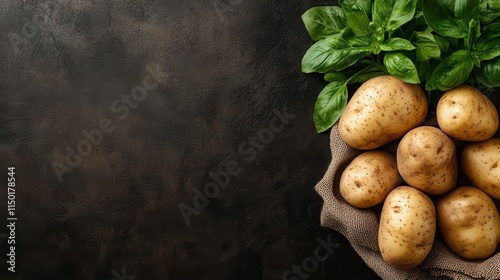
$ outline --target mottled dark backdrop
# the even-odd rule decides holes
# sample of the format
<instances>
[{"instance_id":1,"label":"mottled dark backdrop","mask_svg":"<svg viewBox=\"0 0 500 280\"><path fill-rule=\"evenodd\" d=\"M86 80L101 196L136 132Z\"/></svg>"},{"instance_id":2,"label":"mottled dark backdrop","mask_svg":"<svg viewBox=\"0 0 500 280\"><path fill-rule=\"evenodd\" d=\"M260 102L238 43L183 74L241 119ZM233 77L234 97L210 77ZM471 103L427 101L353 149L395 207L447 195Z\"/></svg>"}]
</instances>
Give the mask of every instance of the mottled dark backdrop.
<instances>
[{"instance_id":1,"label":"mottled dark backdrop","mask_svg":"<svg viewBox=\"0 0 500 280\"><path fill-rule=\"evenodd\" d=\"M341 235L318 225L322 201L312 188L324 173L330 158L327 134L316 134L311 118L315 97L325 84L320 76L301 74L300 59L312 42L301 23L300 15L312 5L335 4L331 1L159 0L155 1L135 0L110 1L94 0L0 1L0 183L0 279L302 279L371 279L375 277ZM7 169L10 165L16 168L15 207L15 273L8 272L9 246Z\"/></svg>"}]
</instances>

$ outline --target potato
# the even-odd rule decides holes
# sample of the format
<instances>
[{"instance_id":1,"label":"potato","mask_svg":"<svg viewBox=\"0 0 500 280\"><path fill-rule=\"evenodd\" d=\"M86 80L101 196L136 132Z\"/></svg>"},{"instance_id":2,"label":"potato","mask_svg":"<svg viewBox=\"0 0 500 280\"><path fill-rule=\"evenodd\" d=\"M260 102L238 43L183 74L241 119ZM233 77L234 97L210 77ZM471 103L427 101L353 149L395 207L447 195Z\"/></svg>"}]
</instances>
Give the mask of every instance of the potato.
<instances>
[{"instance_id":1,"label":"potato","mask_svg":"<svg viewBox=\"0 0 500 280\"><path fill-rule=\"evenodd\" d=\"M354 148L365 150L369 150L378 148L392 141L400 138L411 129L423 123L426 117L428 109L428 103L425 95L423 91L418 85L408 84L392 76L385 75L373 78L363 83L353 95L346 107L339 121L338 127L341 139L348 145Z\"/></svg>"},{"instance_id":2,"label":"potato","mask_svg":"<svg viewBox=\"0 0 500 280\"><path fill-rule=\"evenodd\" d=\"M342 173L340 181L340 192L343 198L352 206L360 208L366 208L374 206L380 203L384 200L391 190L400 185L402 180L398 173L395 155L389 153L381 150L374 150L364 152L351 161L351 162Z\"/></svg>"},{"instance_id":3,"label":"potato","mask_svg":"<svg viewBox=\"0 0 500 280\"><path fill-rule=\"evenodd\" d=\"M495 252L500 240L500 216L495 204L491 198L485 193L479 189L471 186L463 186L457 188L442 198L436 203L437 219L438 228L445 242L451 250L460 256L469 259L480 259L492 256Z\"/></svg>"},{"instance_id":4,"label":"potato","mask_svg":"<svg viewBox=\"0 0 500 280\"><path fill-rule=\"evenodd\" d=\"M388 263L397 268L409 269L414 268L422 263L429 253L433 244L436 231L436 215L434 205L430 198L422 192L412 187L406 186L400 186L391 191L384 202L381 214L378 236L378 243L383 259Z\"/></svg>"},{"instance_id":5,"label":"potato","mask_svg":"<svg viewBox=\"0 0 500 280\"><path fill-rule=\"evenodd\" d=\"M478 90L472 87L466 85L462 85L446 92L442 95L437 104L436 113L438 124L442 131L454 139L466 141L482 141L490 138L495 134L499 126L499 118L497 110L491 100Z\"/></svg>"},{"instance_id":6,"label":"potato","mask_svg":"<svg viewBox=\"0 0 500 280\"><path fill-rule=\"evenodd\" d=\"M461 165L463 172L472 183L475 186L479 188L495 199L500 199L500 138L491 138L485 141L470 143L467 145L462 152L461 159Z\"/></svg>"},{"instance_id":7,"label":"potato","mask_svg":"<svg viewBox=\"0 0 500 280\"><path fill-rule=\"evenodd\" d=\"M431 126L420 126L409 131L401 140L397 148L397 164L399 172L406 183L430 195L441 195L453 189L456 185L458 177L458 162L455 145L452 139L450 138L439 129Z\"/></svg>"}]
</instances>

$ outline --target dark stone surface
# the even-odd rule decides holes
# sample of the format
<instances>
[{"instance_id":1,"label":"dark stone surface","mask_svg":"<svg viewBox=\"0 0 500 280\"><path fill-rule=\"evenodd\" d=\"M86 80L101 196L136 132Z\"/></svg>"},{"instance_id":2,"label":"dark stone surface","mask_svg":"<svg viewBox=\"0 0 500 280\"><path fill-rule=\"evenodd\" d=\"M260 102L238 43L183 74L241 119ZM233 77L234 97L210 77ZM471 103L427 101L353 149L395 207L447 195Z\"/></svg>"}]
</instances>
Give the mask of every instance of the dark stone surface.
<instances>
[{"instance_id":1,"label":"dark stone surface","mask_svg":"<svg viewBox=\"0 0 500 280\"><path fill-rule=\"evenodd\" d=\"M7 167L16 167L16 273L7 272L8 232L5 225L0 236L0 279L133 279L189 279L372 279L376 278L341 235L318 225L322 201L312 188L323 175L330 159L328 135L315 133L311 115L317 94L325 84L320 76L300 73L300 59L311 43L299 16L312 5L335 4L330 1L245 1L241 0L161 1L131 1L8 0L0 2L0 181L5 183L0 190L0 221L7 226ZM293 265L303 265L302 274L283 276ZM179 209L194 209L196 203L200 209L185 219ZM197 192L206 191L213 197L206 200L194 200ZM321 248L319 239L336 244L330 252ZM314 261L315 252L321 254L321 261Z\"/></svg>"}]
</instances>

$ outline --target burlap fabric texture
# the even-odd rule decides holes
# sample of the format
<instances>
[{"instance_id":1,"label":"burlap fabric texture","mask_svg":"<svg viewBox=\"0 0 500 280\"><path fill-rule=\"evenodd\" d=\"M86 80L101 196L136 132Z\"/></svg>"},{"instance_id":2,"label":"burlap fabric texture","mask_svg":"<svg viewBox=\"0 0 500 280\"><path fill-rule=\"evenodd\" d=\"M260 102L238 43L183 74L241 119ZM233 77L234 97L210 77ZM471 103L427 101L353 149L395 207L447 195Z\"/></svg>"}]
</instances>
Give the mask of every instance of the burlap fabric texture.
<instances>
[{"instance_id":1,"label":"burlap fabric texture","mask_svg":"<svg viewBox=\"0 0 500 280\"><path fill-rule=\"evenodd\" d=\"M448 249L438 235L430 253L426 259L417 269L409 270L397 269L387 264L383 259L378 247L378 213L380 209L375 208L369 209L358 209L347 204L340 195L339 188L339 181L342 172L351 160L362 152L346 145L340 138L336 124L331 130L330 137L330 145L332 156L331 162L323 178L314 188L324 201L321 213L321 224L340 233L346 237L355 250L368 266L376 272L381 278L390 280L413 279L446 279L465 280L478 279L495 280L500 279L500 252L485 260L477 261L466 260L458 256ZM383 149L395 153L397 142L386 145ZM426 120L424 124L436 126L435 119Z\"/></svg>"}]
</instances>

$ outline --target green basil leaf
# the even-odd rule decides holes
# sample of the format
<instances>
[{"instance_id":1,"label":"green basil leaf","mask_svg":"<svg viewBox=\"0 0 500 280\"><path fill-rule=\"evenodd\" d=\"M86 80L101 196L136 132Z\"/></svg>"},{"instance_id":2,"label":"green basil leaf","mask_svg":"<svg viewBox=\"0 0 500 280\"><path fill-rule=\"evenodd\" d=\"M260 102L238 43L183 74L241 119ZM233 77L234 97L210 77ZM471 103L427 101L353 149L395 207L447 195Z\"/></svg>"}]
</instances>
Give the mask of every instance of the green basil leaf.
<instances>
[{"instance_id":1,"label":"green basil leaf","mask_svg":"<svg viewBox=\"0 0 500 280\"><path fill-rule=\"evenodd\" d=\"M376 71L363 73L358 75L349 81L349 84L352 84L363 83L372 78L385 75L388 75L388 72L378 70Z\"/></svg>"},{"instance_id":2,"label":"green basil leaf","mask_svg":"<svg viewBox=\"0 0 500 280\"><path fill-rule=\"evenodd\" d=\"M334 82L345 81L347 80L344 74L343 74L339 72L330 72L332 73L327 73L324 77L325 81L330 82Z\"/></svg>"},{"instance_id":3,"label":"green basil leaf","mask_svg":"<svg viewBox=\"0 0 500 280\"><path fill-rule=\"evenodd\" d=\"M387 31L392 32L411 20L414 16L416 10L417 0L375 0L373 4L372 17L373 21L379 24Z\"/></svg>"},{"instance_id":4,"label":"green basil leaf","mask_svg":"<svg viewBox=\"0 0 500 280\"><path fill-rule=\"evenodd\" d=\"M471 50L473 47L478 41L481 35L481 26L479 20L475 19L471 19L469 23L469 32L467 37L464 43L467 50Z\"/></svg>"},{"instance_id":5,"label":"green basil leaf","mask_svg":"<svg viewBox=\"0 0 500 280\"><path fill-rule=\"evenodd\" d=\"M454 11L457 21L458 21L463 25L468 28L469 24L469 22L473 19L479 20L479 0L454 0L455 4Z\"/></svg>"},{"instance_id":6,"label":"green basil leaf","mask_svg":"<svg viewBox=\"0 0 500 280\"><path fill-rule=\"evenodd\" d=\"M383 51L392 51L411 50L415 49L415 45L414 47L411 42L405 39L401 38L390 38L380 45L380 49Z\"/></svg>"},{"instance_id":7,"label":"green basil leaf","mask_svg":"<svg viewBox=\"0 0 500 280\"><path fill-rule=\"evenodd\" d=\"M348 24L351 28L353 32L356 36L365 36L369 34L369 26L370 20L369 16L371 11L372 0L339 0L339 5L343 8L346 15Z\"/></svg>"},{"instance_id":8,"label":"green basil leaf","mask_svg":"<svg viewBox=\"0 0 500 280\"><path fill-rule=\"evenodd\" d=\"M319 94L314 106L313 117L314 122L317 132L320 133L325 131L332 127L338 120L341 116L344 111L348 101L348 90L347 86L345 82L332 82L325 87Z\"/></svg>"},{"instance_id":9,"label":"green basil leaf","mask_svg":"<svg viewBox=\"0 0 500 280\"><path fill-rule=\"evenodd\" d=\"M347 18L348 24L352 29L353 33L357 36L365 36L369 34L369 21L370 23L368 16L363 12L355 11L347 13Z\"/></svg>"},{"instance_id":10,"label":"green basil leaf","mask_svg":"<svg viewBox=\"0 0 500 280\"><path fill-rule=\"evenodd\" d=\"M479 3L479 9L480 15L479 19L482 24L486 24L490 23L500 16L500 1L496 0L480 0Z\"/></svg>"},{"instance_id":11,"label":"green basil leaf","mask_svg":"<svg viewBox=\"0 0 500 280\"><path fill-rule=\"evenodd\" d=\"M500 23L493 23L483 28L483 31L478 41L475 46L475 54L481 61L485 60L489 60L494 58L500 55Z\"/></svg>"},{"instance_id":12,"label":"green basil leaf","mask_svg":"<svg viewBox=\"0 0 500 280\"><path fill-rule=\"evenodd\" d=\"M417 23L417 19L415 19L411 21L406 25L405 24L405 28L403 31L403 38L411 38L411 35L416 31L417 31L418 26ZM426 22L425 25L427 26Z\"/></svg>"},{"instance_id":13,"label":"green basil leaf","mask_svg":"<svg viewBox=\"0 0 500 280\"><path fill-rule=\"evenodd\" d=\"M371 15L372 5L372 1L374 0L339 0L338 2L339 4L347 13L355 11L363 12L367 15Z\"/></svg>"},{"instance_id":14,"label":"green basil leaf","mask_svg":"<svg viewBox=\"0 0 500 280\"><path fill-rule=\"evenodd\" d=\"M450 42L445 38L441 36L433 34L434 39L437 44L439 47L441 54L450 52Z\"/></svg>"},{"instance_id":15,"label":"green basil leaf","mask_svg":"<svg viewBox=\"0 0 500 280\"><path fill-rule=\"evenodd\" d=\"M435 59L431 59L428 68L426 69L425 78L425 80L427 84L432 75L437 67L441 62L441 61Z\"/></svg>"},{"instance_id":16,"label":"green basil leaf","mask_svg":"<svg viewBox=\"0 0 500 280\"><path fill-rule=\"evenodd\" d=\"M426 22L422 14L420 17L417 17L417 13L416 12L414 19L402 26L403 35L398 37L406 38L410 38L415 31L423 31L430 27L428 25Z\"/></svg>"},{"instance_id":17,"label":"green basil leaf","mask_svg":"<svg viewBox=\"0 0 500 280\"><path fill-rule=\"evenodd\" d=\"M439 58L441 55L441 51L439 46L430 28L425 31L419 32L421 31L415 31L411 37L411 41L416 48L416 60L420 62L427 61L432 58Z\"/></svg>"},{"instance_id":18,"label":"green basil leaf","mask_svg":"<svg viewBox=\"0 0 500 280\"><path fill-rule=\"evenodd\" d=\"M373 48L368 40L370 38L360 38L354 37L347 29L345 31L333 36L326 37L318 41L309 48L303 57L301 65L303 73L309 73L316 72L323 73L340 71L356 63L360 59L367 56L372 53Z\"/></svg>"},{"instance_id":19,"label":"green basil leaf","mask_svg":"<svg viewBox=\"0 0 500 280\"><path fill-rule=\"evenodd\" d=\"M423 14L425 19L427 23L435 32L444 37L459 38L463 38L467 37L468 33L468 20L466 25L462 21L458 20L455 14L455 0L423 0Z\"/></svg>"},{"instance_id":20,"label":"green basil leaf","mask_svg":"<svg viewBox=\"0 0 500 280\"><path fill-rule=\"evenodd\" d=\"M374 39L375 42L379 42L379 43L383 41L385 36L384 31L384 30L379 24L374 22L370 22L369 25L369 29L371 34Z\"/></svg>"},{"instance_id":21,"label":"green basil leaf","mask_svg":"<svg viewBox=\"0 0 500 280\"><path fill-rule=\"evenodd\" d=\"M496 23L492 23L483 27L482 33L480 39L484 41L490 40L496 37L499 37L500 35L500 22L494 22Z\"/></svg>"},{"instance_id":22,"label":"green basil leaf","mask_svg":"<svg viewBox=\"0 0 500 280\"><path fill-rule=\"evenodd\" d=\"M349 46L367 47L372 48L372 43L371 38L367 36L361 37L349 35L349 36L346 37L346 41Z\"/></svg>"},{"instance_id":23,"label":"green basil leaf","mask_svg":"<svg viewBox=\"0 0 500 280\"><path fill-rule=\"evenodd\" d=\"M357 73L350 77L347 84L351 84L362 83L372 78L379 76L386 75L388 74L387 70L384 65L376 63L372 66L367 68L363 71Z\"/></svg>"},{"instance_id":24,"label":"green basil leaf","mask_svg":"<svg viewBox=\"0 0 500 280\"><path fill-rule=\"evenodd\" d=\"M428 60L420 62L418 60L415 64L420 81L422 84L426 79L426 75L429 70L431 66L431 61L429 60Z\"/></svg>"},{"instance_id":25,"label":"green basil leaf","mask_svg":"<svg viewBox=\"0 0 500 280\"><path fill-rule=\"evenodd\" d=\"M400 52L387 52L384 56L383 62L387 69L390 74L397 77L405 82L415 84L421 83L420 82L417 70L414 64L411 59L410 59L404 54Z\"/></svg>"},{"instance_id":26,"label":"green basil leaf","mask_svg":"<svg viewBox=\"0 0 500 280\"><path fill-rule=\"evenodd\" d=\"M316 41L323 38L327 36L333 35L339 32L344 29L347 25L347 19L344 13L342 8L338 6L320 6L316 7L313 7L306 11L301 17L303 21L308 32L312 39Z\"/></svg>"},{"instance_id":27,"label":"green basil leaf","mask_svg":"<svg viewBox=\"0 0 500 280\"><path fill-rule=\"evenodd\" d=\"M438 89L444 91L451 89L460 85L464 83L469 77L473 69L474 65L470 52L466 50L458 50L449 56L443 59L439 65L435 68L432 74L428 80L426 84L426 90L433 90Z\"/></svg>"},{"instance_id":28,"label":"green basil leaf","mask_svg":"<svg viewBox=\"0 0 500 280\"><path fill-rule=\"evenodd\" d=\"M475 72L476 80L481 84L486 86L490 88L496 87L500 87L500 57L483 62L480 68L475 68Z\"/></svg>"}]
</instances>

